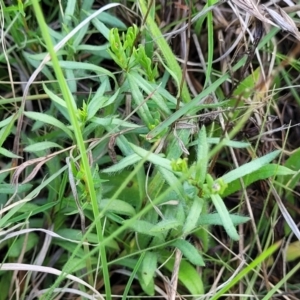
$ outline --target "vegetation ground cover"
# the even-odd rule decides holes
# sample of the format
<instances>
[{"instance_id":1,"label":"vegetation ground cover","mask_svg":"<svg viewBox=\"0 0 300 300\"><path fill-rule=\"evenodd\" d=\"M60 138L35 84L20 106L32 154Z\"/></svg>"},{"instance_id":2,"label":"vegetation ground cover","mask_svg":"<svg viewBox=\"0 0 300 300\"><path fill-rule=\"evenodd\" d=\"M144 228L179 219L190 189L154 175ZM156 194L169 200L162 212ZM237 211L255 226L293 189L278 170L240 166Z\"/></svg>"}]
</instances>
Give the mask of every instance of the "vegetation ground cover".
<instances>
[{"instance_id":1,"label":"vegetation ground cover","mask_svg":"<svg viewBox=\"0 0 300 300\"><path fill-rule=\"evenodd\" d=\"M119 299L144 298L155 299L299 299L299 196L298 192L300 132L298 128L299 98L299 6L289 0L257 3L249 0L202 1L62 1L1 1L0 138L1 248L0 299Z\"/></svg>"}]
</instances>

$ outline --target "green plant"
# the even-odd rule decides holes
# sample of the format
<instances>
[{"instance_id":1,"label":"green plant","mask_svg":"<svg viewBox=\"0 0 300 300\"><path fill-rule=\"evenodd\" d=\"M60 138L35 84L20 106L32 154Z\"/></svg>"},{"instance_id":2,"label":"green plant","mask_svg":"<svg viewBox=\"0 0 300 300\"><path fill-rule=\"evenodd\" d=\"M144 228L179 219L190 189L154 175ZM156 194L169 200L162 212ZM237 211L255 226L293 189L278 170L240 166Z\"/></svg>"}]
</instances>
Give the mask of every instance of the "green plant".
<instances>
[{"instance_id":1,"label":"green plant","mask_svg":"<svg viewBox=\"0 0 300 300\"><path fill-rule=\"evenodd\" d=\"M269 298L286 283L290 283L299 268L299 263L275 285L270 275L277 249L292 266L296 257L297 242L287 243L287 249L279 249L280 241L292 232L299 238L299 231L293 220L297 218L298 159L299 151L291 151L288 129L282 142L270 132L273 126L268 115L280 112L282 90L289 90L298 102L297 85L291 86L298 71L297 48L290 54L276 52L280 44L273 46L278 29L267 31L259 43L250 36L258 37L259 22L246 23L234 42L234 33L239 31L235 22L228 26L219 21L233 19L233 13L220 2L208 1L200 12L194 0L166 9L161 1L126 1L127 11L133 3L137 14L120 13L126 7L117 3L112 3L95 10L98 4L93 0L53 2L46 0L42 2L43 14L39 9L37 1L20 1L14 5L1 1L1 39L3 51L0 55L0 155L0 208L1 248L0 300L15 297L19 299L32 298L51 299L68 296L89 299L94 297L111 299L118 291L122 298L158 296L159 292L168 294L168 298L175 298L175 293L217 299L227 293L236 293L238 288L242 299L257 297ZM279 207L287 221L278 238L278 233ZM259 59L252 58L252 67L239 70L254 51ZM260 278L268 279L275 287L269 290L264 289ZM246 47L242 51L238 45L244 34ZM172 11L170 23L164 24L168 10ZM293 293L296 286L286 285ZM213 11L218 6L218 19Z\"/></svg>"}]
</instances>

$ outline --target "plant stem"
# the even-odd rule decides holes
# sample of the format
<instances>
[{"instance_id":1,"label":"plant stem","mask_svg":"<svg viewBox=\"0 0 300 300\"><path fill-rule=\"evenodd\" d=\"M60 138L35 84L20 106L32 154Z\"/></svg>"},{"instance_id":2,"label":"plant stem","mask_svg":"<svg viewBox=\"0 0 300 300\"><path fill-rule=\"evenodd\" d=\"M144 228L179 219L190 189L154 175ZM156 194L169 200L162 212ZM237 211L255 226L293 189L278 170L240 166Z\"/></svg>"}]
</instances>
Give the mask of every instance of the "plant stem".
<instances>
[{"instance_id":1,"label":"plant stem","mask_svg":"<svg viewBox=\"0 0 300 300\"><path fill-rule=\"evenodd\" d=\"M96 224L96 230L99 243L101 260L102 265L106 297L107 300L111 300L111 292L105 247L102 242L104 238L102 234L102 225L99 219L100 212L99 212L95 189L92 175L88 160L87 154L76 113L76 105L69 89L61 68L55 51L51 39L42 11L37 0L33 0L32 2L40 28L49 52L51 56L55 73L64 99L65 99L71 122L75 135L77 144L81 157L82 166L83 166L86 178L86 181L90 198L94 217Z\"/></svg>"}]
</instances>

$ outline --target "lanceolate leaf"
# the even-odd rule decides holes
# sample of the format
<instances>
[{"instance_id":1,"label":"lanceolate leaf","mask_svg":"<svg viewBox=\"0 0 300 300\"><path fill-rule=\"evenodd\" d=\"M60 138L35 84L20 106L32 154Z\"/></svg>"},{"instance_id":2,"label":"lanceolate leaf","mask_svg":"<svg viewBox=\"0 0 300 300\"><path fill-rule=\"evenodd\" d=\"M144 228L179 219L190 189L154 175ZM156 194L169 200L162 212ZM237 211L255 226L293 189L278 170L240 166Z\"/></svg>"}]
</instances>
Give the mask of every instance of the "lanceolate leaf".
<instances>
[{"instance_id":1,"label":"lanceolate leaf","mask_svg":"<svg viewBox=\"0 0 300 300\"><path fill-rule=\"evenodd\" d=\"M128 73L127 76L128 81L132 93L133 99L136 105L139 106L138 112L141 118L145 124L149 127L149 126L154 124L154 120L150 112L144 97L142 92L140 90L137 82L135 77L130 73Z\"/></svg>"},{"instance_id":2,"label":"lanceolate leaf","mask_svg":"<svg viewBox=\"0 0 300 300\"><path fill-rule=\"evenodd\" d=\"M18 257L20 256L22 251L23 251L25 240L26 242L25 252L29 251L30 250L37 245L37 244L39 240L38 236L34 233L29 233L27 237L24 235L21 236L13 243L8 252L8 256L11 257Z\"/></svg>"},{"instance_id":3,"label":"lanceolate leaf","mask_svg":"<svg viewBox=\"0 0 300 300\"><path fill-rule=\"evenodd\" d=\"M279 155L280 151L276 149L276 151L270 153L262 157L256 159L233 170L223 176L222 177L225 183L229 183L235 180L262 168L263 166L267 164L273 160Z\"/></svg>"},{"instance_id":4,"label":"lanceolate leaf","mask_svg":"<svg viewBox=\"0 0 300 300\"><path fill-rule=\"evenodd\" d=\"M17 186L12 184L4 183L2 184L0 184L0 194L14 194L15 192L22 193L27 192L32 188L32 184L18 184Z\"/></svg>"},{"instance_id":5,"label":"lanceolate leaf","mask_svg":"<svg viewBox=\"0 0 300 300\"><path fill-rule=\"evenodd\" d=\"M191 263L197 266L205 266L202 256L198 250L191 244L187 241L182 239L178 239L173 243L171 244L176 247L182 252L183 256L187 258Z\"/></svg>"},{"instance_id":6,"label":"lanceolate leaf","mask_svg":"<svg viewBox=\"0 0 300 300\"><path fill-rule=\"evenodd\" d=\"M60 121L52 116L50 116L46 114L37 112L27 111L28 112L24 112L24 115L31 119L42 122L43 123L49 124L58 128L65 132L69 137L73 139L73 135L70 129Z\"/></svg>"},{"instance_id":7,"label":"lanceolate leaf","mask_svg":"<svg viewBox=\"0 0 300 300\"><path fill-rule=\"evenodd\" d=\"M135 153L137 153L140 157L145 158L150 162L156 165L164 168L170 171L172 171L171 164L170 160L162 157L156 154L150 152L141 148L131 143L129 143L129 144Z\"/></svg>"},{"instance_id":8,"label":"lanceolate leaf","mask_svg":"<svg viewBox=\"0 0 300 300\"><path fill-rule=\"evenodd\" d=\"M62 145L61 147L59 144L52 142L48 141L50 142L42 142L33 144L28 146L24 148L24 151L29 152L34 152L46 150L52 148L58 148L62 149Z\"/></svg>"},{"instance_id":9,"label":"lanceolate leaf","mask_svg":"<svg viewBox=\"0 0 300 300\"><path fill-rule=\"evenodd\" d=\"M250 146L251 145L250 143L238 141L230 140L227 138L222 139L214 137L207 137L207 143L212 144L217 144L221 142L222 140L223 145L226 146L234 148L246 148ZM198 140L190 143L189 146L193 146L198 144L199 142Z\"/></svg>"},{"instance_id":10,"label":"lanceolate leaf","mask_svg":"<svg viewBox=\"0 0 300 300\"><path fill-rule=\"evenodd\" d=\"M205 126L203 126L199 132L198 138L197 157L196 167L195 178L196 182L200 185L204 183L205 178L207 170L208 158L208 154L209 148L207 140L206 131Z\"/></svg>"},{"instance_id":11,"label":"lanceolate leaf","mask_svg":"<svg viewBox=\"0 0 300 300\"><path fill-rule=\"evenodd\" d=\"M189 291L192 295L201 295L205 293L202 280L202 276L199 276L199 274L196 268L189 262L185 260L182 260L180 264L179 275L179 279ZM166 261L160 261L160 262L165 264L167 268L171 271L173 271L174 266L174 262L175 261L171 260L166 263L164 262Z\"/></svg>"},{"instance_id":12,"label":"lanceolate leaf","mask_svg":"<svg viewBox=\"0 0 300 300\"><path fill-rule=\"evenodd\" d=\"M286 167L275 164L269 164L264 166L258 170L250 174L243 177L242 177L245 187L256 181L268 178L273 176L277 176L281 175L282 176L295 174L296 172ZM241 190L241 184L240 179L236 179L230 183L223 193L222 196L223 197L227 196L237 191Z\"/></svg>"},{"instance_id":13,"label":"lanceolate leaf","mask_svg":"<svg viewBox=\"0 0 300 300\"><path fill-rule=\"evenodd\" d=\"M204 202L204 200L196 196L191 207L188 215L185 222L183 229L183 233L184 235L189 233L195 228L197 224L197 220L198 220L202 210Z\"/></svg>"},{"instance_id":14,"label":"lanceolate leaf","mask_svg":"<svg viewBox=\"0 0 300 300\"><path fill-rule=\"evenodd\" d=\"M182 223L175 219L167 219L162 221L161 221L152 227L150 231L152 233L164 233L168 231L173 228L176 229L181 226L182 226Z\"/></svg>"},{"instance_id":15,"label":"lanceolate leaf","mask_svg":"<svg viewBox=\"0 0 300 300\"><path fill-rule=\"evenodd\" d=\"M160 109L167 114L170 115L171 113L168 107L165 103L165 101L163 97L159 94L157 90L158 86L156 87L154 87L152 83L152 86L151 83L147 81L137 73L134 73L134 71L131 75L136 81L141 88L147 95L151 95L151 97L159 109Z\"/></svg>"},{"instance_id":16,"label":"lanceolate leaf","mask_svg":"<svg viewBox=\"0 0 300 300\"><path fill-rule=\"evenodd\" d=\"M128 223L128 226L134 230L135 232L147 235L154 236L159 236L160 234L160 232L155 231L151 231L152 229L155 225L149 222L142 220L135 220L133 223L131 222ZM126 224L128 222L124 222L125 225Z\"/></svg>"},{"instance_id":17,"label":"lanceolate leaf","mask_svg":"<svg viewBox=\"0 0 300 300\"><path fill-rule=\"evenodd\" d=\"M211 194L210 196L214 205L216 209L219 214L222 221L222 225L226 231L230 238L231 238L235 241L239 240L239 236L230 218L229 212L228 211L222 199L219 194Z\"/></svg>"},{"instance_id":18,"label":"lanceolate leaf","mask_svg":"<svg viewBox=\"0 0 300 300\"><path fill-rule=\"evenodd\" d=\"M133 216L136 213L134 208L129 204L124 201L115 199L116 200L104 200L104 199L100 201L100 209L106 209L107 211L114 212L121 215Z\"/></svg>"},{"instance_id":19,"label":"lanceolate leaf","mask_svg":"<svg viewBox=\"0 0 300 300\"><path fill-rule=\"evenodd\" d=\"M151 280L155 277L155 273L157 266L157 254L153 252L148 252L150 251L146 252L146 253L141 266L141 276L146 286L150 284Z\"/></svg>"},{"instance_id":20,"label":"lanceolate leaf","mask_svg":"<svg viewBox=\"0 0 300 300\"><path fill-rule=\"evenodd\" d=\"M21 157L16 155L12 152L2 147L0 147L0 154L6 157L11 158L21 158Z\"/></svg>"},{"instance_id":21,"label":"lanceolate leaf","mask_svg":"<svg viewBox=\"0 0 300 300\"><path fill-rule=\"evenodd\" d=\"M158 167L159 170L163 177L172 188L177 194L180 198L181 199L185 199L186 197L183 187L181 183L173 173L174 172L172 172L161 167Z\"/></svg>"},{"instance_id":22,"label":"lanceolate leaf","mask_svg":"<svg viewBox=\"0 0 300 300\"><path fill-rule=\"evenodd\" d=\"M198 220L197 224L198 226L209 225L222 225L223 223L223 222L219 213L212 213L210 214L201 214L200 218ZM230 214L229 215L231 221L235 226L241 224L248 222L250 219L250 218L246 216L242 216Z\"/></svg>"},{"instance_id":23,"label":"lanceolate leaf","mask_svg":"<svg viewBox=\"0 0 300 300\"><path fill-rule=\"evenodd\" d=\"M133 165L141 160L141 157L135 153L128 156L127 156L121 160L116 164L115 164L110 167L103 170L101 171L104 173L113 173L118 172L124 169L129 166Z\"/></svg>"}]
</instances>

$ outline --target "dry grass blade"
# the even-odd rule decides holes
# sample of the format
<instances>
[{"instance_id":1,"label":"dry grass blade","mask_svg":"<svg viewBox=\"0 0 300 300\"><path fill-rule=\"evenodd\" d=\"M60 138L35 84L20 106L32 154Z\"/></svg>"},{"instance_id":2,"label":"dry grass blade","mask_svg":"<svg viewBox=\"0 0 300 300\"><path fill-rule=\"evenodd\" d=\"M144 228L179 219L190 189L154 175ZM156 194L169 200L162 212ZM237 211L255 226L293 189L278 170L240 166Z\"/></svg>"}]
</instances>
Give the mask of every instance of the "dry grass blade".
<instances>
[{"instance_id":1,"label":"dry grass blade","mask_svg":"<svg viewBox=\"0 0 300 300\"><path fill-rule=\"evenodd\" d=\"M77 283L85 286L93 292L99 299L103 299L104 300L103 296L93 287L84 281L77 277L66 273L61 271L54 268L42 266L37 266L28 264L10 263L5 263L0 266L0 270L5 271L16 271L14 270L23 271L30 271L41 272L55 275L59 276L63 276Z\"/></svg>"},{"instance_id":2,"label":"dry grass blade","mask_svg":"<svg viewBox=\"0 0 300 300\"><path fill-rule=\"evenodd\" d=\"M188 150L185 146L184 144L177 134L177 132L176 127L175 127L173 132L174 136L178 142L178 144L180 148L184 153L188 155L190 154Z\"/></svg>"},{"instance_id":3,"label":"dry grass blade","mask_svg":"<svg viewBox=\"0 0 300 300\"><path fill-rule=\"evenodd\" d=\"M30 182L35 176L44 164L52 158L47 158L49 159L45 159L45 160L40 162L36 165L32 171L22 183L23 184Z\"/></svg>"},{"instance_id":4,"label":"dry grass blade","mask_svg":"<svg viewBox=\"0 0 300 300\"><path fill-rule=\"evenodd\" d=\"M18 182L19 177L23 170L32 165L36 163L37 163L33 170L28 176L22 183L24 184L29 182L37 173L38 171L42 166L44 164L48 161L54 157L52 156L48 157L45 157L34 159L31 160L23 163L17 168L13 175L13 178L12 183L17 184Z\"/></svg>"},{"instance_id":5,"label":"dry grass blade","mask_svg":"<svg viewBox=\"0 0 300 300\"><path fill-rule=\"evenodd\" d=\"M26 229L23 229L16 232L10 233L0 240L0 244L6 240L16 237L20 235L25 234L32 232L42 232L54 238L56 238L64 240L72 243L88 245L93 246L97 246L97 245L85 242L83 242L66 238L61 236L50 230L39 228L30 228ZM6 234L5 233L5 232L1 234L2 235ZM81 238L80 236L79 238Z\"/></svg>"},{"instance_id":6,"label":"dry grass blade","mask_svg":"<svg viewBox=\"0 0 300 300\"><path fill-rule=\"evenodd\" d=\"M171 300L175 300L176 298L177 293L177 289L179 273L180 263L182 259L182 254L180 250L178 249L176 249L175 254L175 259L174 266L170 283L169 290L169 299Z\"/></svg>"},{"instance_id":7,"label":"dry grass blade","mask_svg":"<svg viewBox=\"0 0 300 300\"><path fill-rule=\"evenodd\" d=\"M23 184L29 182L36 174L43 164L50 160L55 156L62 153L74 148L76 146L72 146L67 148L50 154L43 157L32 159L23 163L15 169L15 171L12 178L12 182L13 184L17 184L19 180L19 177L23 170L29 166L30 166L37 163L38 164L25 180L21 183Z\"/></svg>"},{"instance_id":8,"label":"dry grass blade","mask_svg":"<svg viewBox=\"0 0 300 300\"><path fill-rule=\"evenodd\" d=\"M276 200L278 206L285 220L289 226L289 227L300 242L300 232L292 217L291 216L283 203L279 195L273 185L271 181L269 179L269 184L273 195Z\"/></svg>"},{"instance_id":9,"label":"dry grass blade","mask_svg":"<svg viewBox=\"0 0 300 300\"><path fill-rule=\"evenodd\" d=\"M256 5L253 1L249 0L231 0L235 5L251 15L260 20L263 22L268 23L274 26L278 26L270 20L266 18L260 5Z\"/></svg>"},{"instance_id":10,"label":"dry grass blade","mask_svg":"<svg viewBox=\"0 0 300 300\"><path fill-rule=\"evenodd\" d=\"M255 4L252 0L231 0L236 6L242 9L249 14L265 23L278 27L284 31L286 31L293 35L296 39L300 41L300 34L295 23L289 15L280 7L276 7L276 10L268 7L265 5L259 5Z\"/></svg>"},{"instance_id":11,"label":"dry grass blade","mask_svg":"<svg viewBox=\"0 0 300 300\"><path fill-rule=\"evenodd\" d=\"M299 42L300 40L300 34L296 25L292 19L284 10L277 6L278 12L263 5L263 6L268 13L269 15L276 24L283 30L288 32L294 36Z\"/></svg>"},{"instance_id":12,"label":"dry grass blade","mask_svg":"<svg viewBox=\"0 0 300 300\"><path fill-rule=\"evenodd\" d=\"M52 236L47 234L44 239L43 244L39 251L37 256L34 262L35 265L43 265L45 260L47 256L47 253L51 245L52 240ZM47 230L48 230L51 232L53 232L54 226L55 225L51 225ZM37 273L33 272L32 275L34 282L37 276Z\"/></svg>"},{"instance_id":13,"label":"dry grass blade","mask_svg":"<svg viewBox=\"0 0 300 300\"><path fill-rule=\"evenodd\" d=\"M69 288L63 287L65 288L56 288L52 291L55 293L67 293L81 296L81 298L76 298L79 299L86 299L95 300L95 297L92 295L90 295L78 289L73 288ZM34 295L37 297L41 297L49 290L45 289L43 290L37 291ZM55 299L59 299L59 297L58 297ZM33 299L35 299L34 297ZM62 297L61 299L63 299ZM101 299L103 299L102 297Z\"/></svg>"},{"instance_id":14,"label":"dry grass blade","mask_svg":"<svg viewBox=\"0 0 300 300\"><path fill-rule=\"evenodd\" d=\"M0 209L0 216L1 216L6 212L10 210L19 205L25 204L26 203L32 200L36 195L33 195L35 196L29 198L29 197L18 201L8 205L9 204L6 204L7 206L3 207L5 208ZM9 201L7 202L9 203Z\"/></svg>"}]
</instances>

